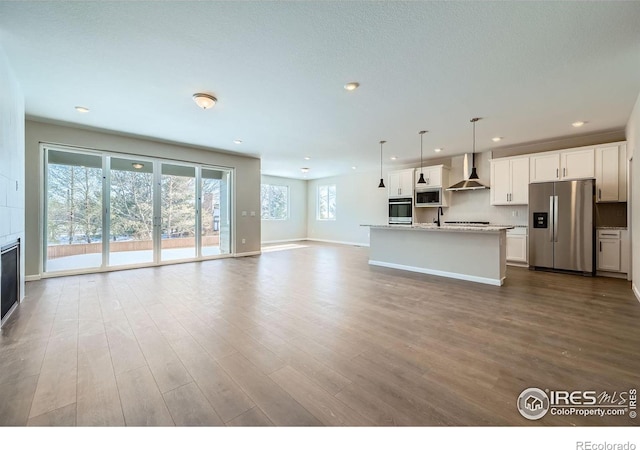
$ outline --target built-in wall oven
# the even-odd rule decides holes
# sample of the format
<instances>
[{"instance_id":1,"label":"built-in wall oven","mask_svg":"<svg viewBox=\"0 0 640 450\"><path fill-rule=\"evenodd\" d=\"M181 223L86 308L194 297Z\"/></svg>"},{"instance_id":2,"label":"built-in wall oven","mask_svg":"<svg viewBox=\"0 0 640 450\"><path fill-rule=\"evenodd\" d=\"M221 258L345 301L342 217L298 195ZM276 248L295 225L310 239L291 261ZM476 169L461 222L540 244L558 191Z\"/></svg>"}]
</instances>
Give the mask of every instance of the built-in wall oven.
<instances>
[{"instance_id":1,"label":"built-in wall oven","mask_svg":"<svg viewBox=\"0 0 640 450\"><path fill-rule=\"evenodd\" d=\"M406 198L395 198L389 199L389 224L399 224L412 225L412 200L411 196Z\"/></svg>"}]
</instances>

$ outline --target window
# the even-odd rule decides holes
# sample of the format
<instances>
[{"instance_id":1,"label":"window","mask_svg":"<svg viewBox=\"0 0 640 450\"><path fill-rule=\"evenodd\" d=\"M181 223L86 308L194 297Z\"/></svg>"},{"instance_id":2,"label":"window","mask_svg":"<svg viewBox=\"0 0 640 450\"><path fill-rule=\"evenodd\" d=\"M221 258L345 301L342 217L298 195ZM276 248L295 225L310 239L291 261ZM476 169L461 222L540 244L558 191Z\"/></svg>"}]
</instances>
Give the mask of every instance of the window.
<instances>
[{"instance_id":1,"label":"window","mask_svg":"<svg viewBox=\"0 0 640 450\"><path fill-rule=\"evenodd\" d=\"M279 185L261 184L261 218L264 220L288 220L288 209L289 197L288 186Z\"/></svg>"},{"instance_id":2,"label":"window","mask_svg":"<svg viewBox=\"0 0 640 450\"><path fill-rule=\"evenodd\" d=\"M318 204L317 217L318 220L335 220L336 216L336 185L320 185L318 189L317 206Z\"/></svg>"}]
</instances>

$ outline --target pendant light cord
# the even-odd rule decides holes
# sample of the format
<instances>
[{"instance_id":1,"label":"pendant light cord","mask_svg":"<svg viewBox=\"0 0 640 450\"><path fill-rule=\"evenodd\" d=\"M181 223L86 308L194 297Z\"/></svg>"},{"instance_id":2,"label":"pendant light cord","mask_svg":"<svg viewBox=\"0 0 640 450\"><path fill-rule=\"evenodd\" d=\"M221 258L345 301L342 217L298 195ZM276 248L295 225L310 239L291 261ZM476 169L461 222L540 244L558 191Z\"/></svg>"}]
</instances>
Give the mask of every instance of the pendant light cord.
<instances>
[{"instance_id":1,"label":"pendant light cord","mask_svg":"<svg viewBox=\"0 0 640 450\"><path fill-rule=\"evenodd\" d=\"M420 133L421 149L421 173L423 169L423 134L425 133Z\"/></svg>"},{"instance_id":2,"label":"pendant light cord","mask_svg":"<svg viewBox=\"0 0 640 450\"><path fill-rule=\"evenodd\" d=\"M380 141L380 173L381 179L383 178L382 175L382 170L383 160L382 149L383 143L384 142Z\"/></svg>"}]
</instances>

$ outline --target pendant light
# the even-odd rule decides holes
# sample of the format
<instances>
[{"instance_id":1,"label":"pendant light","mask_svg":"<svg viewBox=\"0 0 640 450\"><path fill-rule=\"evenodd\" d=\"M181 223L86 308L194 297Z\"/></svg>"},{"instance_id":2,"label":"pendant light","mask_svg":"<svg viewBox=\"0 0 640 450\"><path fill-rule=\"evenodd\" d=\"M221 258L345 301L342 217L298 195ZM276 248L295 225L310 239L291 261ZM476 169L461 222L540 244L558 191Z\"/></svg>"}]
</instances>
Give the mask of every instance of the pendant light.
<instances>
[{"instance_id":1,"label":"pendant light","mask_svg":"<svg viewBox=\"0 0 640 450\"><path fill-rule=\"evenodd\" d=\"M476 180L480 177L478 177L475 165L475 149L476 139L475 134L476 122L481 119L479 118L473 118L469 121L471 121L473 125L473 142L472 163L472 169L471 173L469 177L470 180Z\"/></svg>"},{"instance_id":2,"label":"pendant light","mask_svg":"<svg viewBox=\"0 0 640 450\"><path fill-rule=\"evenodd\" d=\"M378 188L385 188L385 187L382 175L382 168L383 160L382 147L385 142L386 144L386 141L382 140L379 142L380 146L380 176L381 174L380 182L378 186Z\"/></svg>"},{"instance_id":3,"label":"pendant light","mask_svg":"<svg viewBox=\"0 0 640 450\"><path fill-rule=\"evenodd\" d=\"M423 130L419 131L420 139L420 149L421 157L420 161L421 163L421 167L420 169L421 171L419 179L417 183L420 184L426 184L423 173L423 136L427 131Z\"/></svg>"}]
</instances>

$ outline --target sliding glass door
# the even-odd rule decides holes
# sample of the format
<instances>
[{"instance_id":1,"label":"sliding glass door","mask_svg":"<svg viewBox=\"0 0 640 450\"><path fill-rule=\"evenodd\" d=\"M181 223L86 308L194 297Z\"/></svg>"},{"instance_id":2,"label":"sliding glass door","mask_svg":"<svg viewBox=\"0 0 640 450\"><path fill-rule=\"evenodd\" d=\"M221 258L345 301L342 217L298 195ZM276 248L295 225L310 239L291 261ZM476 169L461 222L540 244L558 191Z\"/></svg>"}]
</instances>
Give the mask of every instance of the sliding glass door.
<instances>
[{"instance_id":1,"label":"sliding glass door","mask_svg":"<svg viewBox=\"0 0 640 450\"><path fill-rule=\"evenodd\" d=\"M141 159L130 159L111 157L109 168L110 183L109 234L108 248L109 252L108 264L112 266L131 265L154 262L154 215L153 186L154 166L152 161Z\"/></svg>"},{"instance_id":2,"label":"sliding glass door","mask_svg":"<svg viewBox=\"0 0 640 450\"><path fill-rule=\"evenodd\" d=\"M226 170L222 170L203 168L201 178L202 182L200 200L201 205L200 209L201 213L201 252L202 256L209 256L230 253L230 238L229 193L230 171Z\"/></svg>"},{"instance_id":3,"label":"sliding glass door","mask_svg":"<svg viewBox=\"0 0 640 450\"><path fill-rule=\"evenodd\" d=\"M44 241L44 271L55 271L74 270L84 268L96 268L102 266L102 223L102 199L103 193L102 158L98 155L50 150L48 156L45 177L47 185L45 200L46 219Z\"/></svg>"},{"instance_id":4,"label":"sliding glass door","mask_svg":"<svg viewBox=\"0 0 640 450\"><path fill-rule=\"evenodd\" d=\"M44 146L45 172L44 184L45 210L43 271L48 272L81 272L110 267L148 265L171 261L207 258L231 253L231 170L186 163L167 162L151 158L58 148Z\"/></svg>"},{"instance_id":5,"label":"sliding glass door","mask_svg":"<svg viewBox=\"0 0 640 450\"><path fill-rule=\"evenodd\" d=\"M163 163L161 178L161 257L162 261L190 259L196 257L196 188L195 167Z\"/></svg>"}]
</instances>

